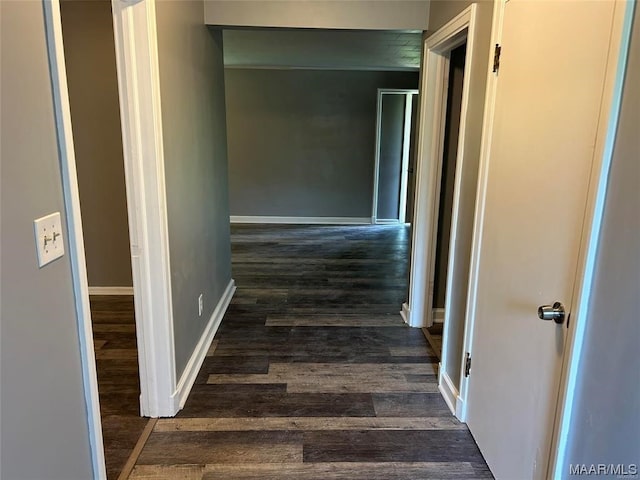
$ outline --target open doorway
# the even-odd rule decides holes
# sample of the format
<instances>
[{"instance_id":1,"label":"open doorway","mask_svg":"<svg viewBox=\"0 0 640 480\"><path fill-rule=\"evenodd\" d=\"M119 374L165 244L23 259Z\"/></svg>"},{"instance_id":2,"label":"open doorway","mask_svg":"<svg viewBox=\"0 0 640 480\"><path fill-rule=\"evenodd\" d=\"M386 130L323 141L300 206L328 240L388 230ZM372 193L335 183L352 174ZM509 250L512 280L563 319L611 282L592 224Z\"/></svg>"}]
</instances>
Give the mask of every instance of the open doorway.
<instances>
[{"instance_id":1,"label":"open doorway","mask_svg":"<svg viewBox=\"0 0 640 480\"><path fill-rule=\"evenodd\" d=\"M111 3L62 0L60 6L70 110L72 123L90 298L90 306L107 479L118 478L149 419L140 416L140 381L137 344L124 166Z\"/></svg>"},{"instance_id":2,"label":"open doorway","mask_svg":"<svg viewBox=\"0 0 640 480\"><path fill-rule=\"evenodd\" d=\"M372 223L379 224L394 224L407 222L408 202L408 197L412 196L409 179L410 169L410 161L415 125L413 121L415 116L417 90L385 89L379 89L377 99L376 146L372 216Z\"/></svg>"},{"instance_id":3,"label":"open doorway","mask_svg":"<svg viewBox=\"0 0 640 480\"><path fill-rule=\"evenodd\" d=\"M466 374L465 348L470 274L479 168L478 143L478 107L471 92L478 87L470 82L471 75L464 72L482 71L483 65L475 54L477 6L473 4L424 41L422 66L420 112L420 133L417 143L416 206L412 241L414 245L426 245L421 249L413 249L408 303L402 306L409 325L432 329L425 332L437 347L441 338L440 364L438 371L439 388L452 412L460 419L464 419L464 402L459 391Z\"/></svg>"},{"instance_id":4,"label":"open doorway","mask_svg":"<svg viewBox=\"0 0 640 480\"><path fill-rule=\"evenodd\" d=\"M435 257L431 280L433 284L433 293L431 301L431 325L424 329L425 335L440 358L442 354L442 338L445 315L445 306L450 248L450 240L452 217L454 210L455 181L461 113L464 74L465 68L466 42L452 50L449 55L448 79L447 84L442 155L442 161L439 190L438 214L435 247Z\"/></svg>"},{"instance_id":5,"label":"open doorway","mask_svg":"<svg viewBox=\"0 0 640 480\"><path fill-rule=\"evenodd\" d=\"M383 232L385 223L387 232L396 232L400 243L410 236L410 228L404 224L411 221L413 137L417 104L422 34L379 31L351 32L329 30L259 29L224 30L225 82L231 224L362 225L363 236ZM397 253L392 272L378 273L388 277L399 275L400 279L393 287L403 293L390 312L397 313L406 297L406 271L410 253L408 248ZM336 255L349 256L341 241L335 245Z\"/></svg>"}]
</instances>

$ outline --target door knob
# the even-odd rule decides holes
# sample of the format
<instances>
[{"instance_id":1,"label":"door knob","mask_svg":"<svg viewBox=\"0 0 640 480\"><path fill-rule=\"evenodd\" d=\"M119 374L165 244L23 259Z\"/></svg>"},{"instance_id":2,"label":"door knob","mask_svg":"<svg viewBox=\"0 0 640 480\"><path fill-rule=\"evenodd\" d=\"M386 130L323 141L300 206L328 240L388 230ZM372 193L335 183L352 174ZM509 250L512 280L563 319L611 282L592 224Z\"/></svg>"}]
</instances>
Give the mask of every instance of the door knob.
<instances>
[{"instance_id":1,"label":"door knob","mask_svg":"<svg viewBox=\"0 0 640 480\"><path fill-rule=\"evenodd\" d=\"M565 309L563 304L559 302L555 302L552 306L550 305L543 305L538 308L538 315L540 319L545 320L552 320L558 324L563 324L565 317Z\"/></svg>"}]
</instances>

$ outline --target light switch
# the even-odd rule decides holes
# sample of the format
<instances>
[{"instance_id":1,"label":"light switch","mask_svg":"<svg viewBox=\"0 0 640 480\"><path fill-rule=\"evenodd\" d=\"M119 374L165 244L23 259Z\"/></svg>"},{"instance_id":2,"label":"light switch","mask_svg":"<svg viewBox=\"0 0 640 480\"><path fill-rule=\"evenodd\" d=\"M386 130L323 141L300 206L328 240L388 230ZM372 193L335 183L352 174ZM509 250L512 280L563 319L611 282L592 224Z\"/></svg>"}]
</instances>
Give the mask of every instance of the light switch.
<instances>
[{"instance_id":1,"label":"light switch","mask_svg":"<svg viewBox=\"0 0 640 480\"><path fill-rule=\"evenodd\" d=\"M34 227L37 250L39 268L64 255L64 245L62 233L61 217L59 211L44 217L34 220Z\"/></svg>"}]
</instances>

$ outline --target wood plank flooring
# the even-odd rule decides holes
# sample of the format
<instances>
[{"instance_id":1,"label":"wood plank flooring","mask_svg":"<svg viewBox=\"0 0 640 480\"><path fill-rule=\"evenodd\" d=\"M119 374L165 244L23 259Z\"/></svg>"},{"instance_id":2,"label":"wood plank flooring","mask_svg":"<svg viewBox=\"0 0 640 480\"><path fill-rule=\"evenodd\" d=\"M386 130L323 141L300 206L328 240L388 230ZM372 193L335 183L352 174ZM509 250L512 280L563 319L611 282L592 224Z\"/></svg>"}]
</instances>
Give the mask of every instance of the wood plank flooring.
<instances>
[{"instance_id":1,"label":"wood plank flooring","mask_svg":"<svg viewBox=\"0 0 640 480\"><path fill-rule=\"evenodd\" d=\"M233 226L232 231L233 275L239 287L212 344L186 405L176 418L158 420L133 469L130 479L261 479L317 479L470 479L493 478L467 428L452 416L437 389L436 356L419 329L411 329L403 323L398 312L407 292L408 229L403 226Z\"/></svg>"},{"instance_id":2,"label":"wood plank flooring","mask_svg":"<svg viewBox=\"0 0 640 480\"><path fill-rule=\"evenodd\" d=\"M140 393L136 343L134 308L132 296L90 296L100 405L107 474L109 480L118 478L148 420L139 416L139 397Z\"/></svg>"},{"instance_id":3,"label":"wood plank flooring","mask_svg":"<svg viewBox=\"0 0 640 480\"><path fill-rule=\"evenodd\" d=\"M429 344L432 348L438 358L441 360L442 350L443 323L435 323L430 327L422 328L423 333Z\"/></svg>"}]
</instances>

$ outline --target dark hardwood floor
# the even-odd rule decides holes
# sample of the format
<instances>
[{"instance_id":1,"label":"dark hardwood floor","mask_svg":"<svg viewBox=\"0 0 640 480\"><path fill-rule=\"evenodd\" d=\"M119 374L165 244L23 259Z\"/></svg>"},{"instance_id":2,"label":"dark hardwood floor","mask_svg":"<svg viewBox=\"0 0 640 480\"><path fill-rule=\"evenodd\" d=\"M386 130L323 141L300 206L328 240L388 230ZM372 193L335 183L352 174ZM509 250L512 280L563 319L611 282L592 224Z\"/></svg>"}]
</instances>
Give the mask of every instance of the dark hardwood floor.
<instances>
[{"instance_id":1,"label":"dark hardwood floor","mask_svg":"<svg viewBox=\"0 0 640 480\"><path fill-rule=\"evenodd\" d=\"M148 420L139 416L139 398L140 394L133 301L133 296L90 296L100 404L107 474L108 480L117 479L130 455Z\"/></svg>"},{"instance_id":2,"label":"dark hardwood floor","mask_svg":"<svg viewBox=\"0 0 640 480\"><path fill-rule=\"evenodd\" d=\"M362 479L470 479L493 478L467 428L452 416L437 389L436 358L421 331L404 325L398 312L407 292L408 228L393 226L333 227L321 226L232 226L233 274L238 288L198 376L184 409L173 419L159 419L137 461L130 479L289 479L293 480Z\"/></svg>"}]
</instances>

